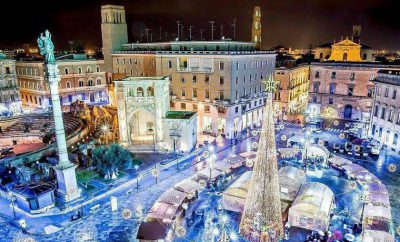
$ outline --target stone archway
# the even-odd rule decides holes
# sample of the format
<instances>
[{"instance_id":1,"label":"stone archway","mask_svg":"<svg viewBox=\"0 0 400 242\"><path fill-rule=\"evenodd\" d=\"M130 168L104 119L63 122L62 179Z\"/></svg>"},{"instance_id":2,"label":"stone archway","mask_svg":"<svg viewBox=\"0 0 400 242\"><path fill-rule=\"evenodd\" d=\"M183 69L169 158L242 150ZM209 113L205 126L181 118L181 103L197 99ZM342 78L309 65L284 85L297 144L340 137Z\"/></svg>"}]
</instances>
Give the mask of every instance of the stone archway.
<instances>
[{"instance_id":1,"label":"stone archway","mask_svg":"<svg viewBox=\"0 0 400 242\"><path fill-rule=\"evenodd\" d=\"M132 114L128 124L128 133L129 137L130 145L150 144L154 144L156 128L156 121L155 114L148 111L142 108L139 108Z\"/></svg>"}]
</instances>

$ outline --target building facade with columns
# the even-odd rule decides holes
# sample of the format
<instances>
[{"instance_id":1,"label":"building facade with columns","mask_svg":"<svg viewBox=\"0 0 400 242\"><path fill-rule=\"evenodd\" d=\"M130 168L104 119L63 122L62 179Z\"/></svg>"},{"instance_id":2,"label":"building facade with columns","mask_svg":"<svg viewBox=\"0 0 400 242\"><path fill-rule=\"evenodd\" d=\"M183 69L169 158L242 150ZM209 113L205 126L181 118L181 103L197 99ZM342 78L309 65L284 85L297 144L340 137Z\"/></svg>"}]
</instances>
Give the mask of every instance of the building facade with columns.
<instances>
[{"instance_id":1,"label":"building facade with columns","mask_svg":"<svg viewBox=\"0 0 400 242\"><path fill-rule=\"evenodd\" d=\"M0 54L0 116L9 116L14 114L18 114L22 112L22 108L21 101L17 79L15 68L15 61L13 60L7 59Z\"/></svg>"},{"instance_id":2,"label":"building facade with columns","mask_svg":"<svg viewBox=\"0 0 400 242\"><path fill-rule=\"evenodd\" d=\"M88 104L104 104L108 103L108 94L107 90L104 66L104 60L88 59L84 56L80 55L72 55L57 59L57 62L61 77L59 85L60 99L61 105L68 105L77 100L81 100ZM43 63L39 61L18 61L16 64L16 71L23 105L34 108L47 108L51 105L50 92L48 85L43 77L45 76Z\"/></svg>"},{"instance_id":3,"label":"building facade with columns","mask_svg":"<svg viewBox=\"0 0 400 242\"><path fill-rule=\"evenodd\" d=\"M115 94L117 103L120 143L135 150L146 151L156 150L159 151L172 151L189 152L195 147L197 138L197 113L188 111L170 111L170 82L169 77L131 77L115 81Z\"/></svg>"},{"instance_id":4,"label":"building facade with columns","mask_svg":"<svg viewBox=\"0 0 400 242\"><path fill-rule=\"evenodd\" d=\"M279 82L279 96L275 96L275 103L279 104L280 116L284 119L290 119L291 115L296 114L301 114L307 109L309 88L310 68L309 64L303 64L298 66L288 67L280 67L275 70L275 81Z\"/></svg>"},{"instance_id":5,"label":"building facade with columns","mask_svg":"<svg viewBox=\"0 0 400 242\"><path fill-rule=\"evenodd\" d=\"M399 139L400 131L400 79L400 69L394 70L380 70L377 76L374 80L375 86L375 93L373 107L371 114L371 120L369 128L369 136L380 143L396 151L400 151L400 143Z\"/></svg>"}]
</instances>

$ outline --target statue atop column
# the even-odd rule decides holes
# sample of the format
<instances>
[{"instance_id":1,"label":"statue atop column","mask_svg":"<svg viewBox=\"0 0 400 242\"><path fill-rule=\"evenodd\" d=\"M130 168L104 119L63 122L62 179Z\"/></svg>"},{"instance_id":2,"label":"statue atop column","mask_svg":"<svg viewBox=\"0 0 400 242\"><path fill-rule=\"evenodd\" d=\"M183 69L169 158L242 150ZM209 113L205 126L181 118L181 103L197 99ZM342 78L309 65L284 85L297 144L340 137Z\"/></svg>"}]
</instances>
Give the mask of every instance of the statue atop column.
<instances>
[{"instance_id":1,"label":"statue atop column","mask_svg":"<svg viewBox=\"0 0 400 242\"><path fill-rule=\"evenodd\" d=\"M59 159L58 163L54 168L56 172L58 188L57 191L57 197L64 202L68 202L79 197L80 195L80 191L77 185L75 169L76 169L76 165L70 162L68 157L67 144L65 134L64 122L63 120L59 92L59 84L60 79L58 67L54 55L54 45L52 41L50 32L46 29L45 33L42 33L37 40L40 53L44 58L44 62L45 78L49 85L50 93L51 97L56 140L57 150Z\"/></svg>"},{"instance_id":2,"label":"statue atop column","mask_svg":"<svg viewBox=\"0 0 400 242\"><path fill-rule=\"evenodd\" d=\"M37 40L40 53L44 58L45 56L45 64L56 64L55 58L54 55L54 45L51 39L51 35L49 31L47 30L46 29L45 33L41 33L41 34Z\"/></svg>"}]
</instances>

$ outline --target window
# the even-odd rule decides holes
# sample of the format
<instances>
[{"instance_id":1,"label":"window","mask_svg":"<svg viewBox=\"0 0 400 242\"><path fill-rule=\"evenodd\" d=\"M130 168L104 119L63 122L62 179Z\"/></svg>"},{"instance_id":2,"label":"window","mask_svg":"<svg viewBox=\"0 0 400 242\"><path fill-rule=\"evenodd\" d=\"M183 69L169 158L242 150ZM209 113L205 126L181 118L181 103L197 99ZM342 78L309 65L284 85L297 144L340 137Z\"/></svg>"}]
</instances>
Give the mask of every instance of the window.
<instances>
[{"instance_id":1,"label":"window","mask_svg":"<svg viewBox=\"0 0 400 242\"><path fill-rule=\"evenodd\" d=\"M335 83L330 83L329 88L329 92L330 94L334 94L335 93L335 89L336 85Z\"/></svg>"},{"instance_id":2,"label":"window","mask_svg":"<svg viewBox=\"0 0 400 242\"><path fill-rule=\"evenodd\" d=\"M368 88L367 93L367 97L372 97L372 88Z\"/></svg>"},{"instance_id":3,"label":"window","mask_svg":"<svg viewBox=\"0 0 400 242\"><path fill-rule=\"evenodd\" d=\"M355 73L354 72L350 74L350 80L354 81L355 77Z\"/></svg>"},{"instance_id":4,"label":"window","mask_svg":"<svg viewBox=\"0 0 400 242\"><path fill-rule=\"evenodd\" d=\"M334 79L336 78L336 72L332 72L331 74L331 78Z\"/></svg>"},{"instance_id":5,"label":"window","mask_svg":"<svg viewBox=\"0 0 400 242\"><path fill-rule=\"evenodd\" d=\"M239 67L240 65L238 61L236 64L236 70L239 70Z\"/></svg>"},{"instance_id":6,"label":"window","mask_svg":"<svg viewBox=\"0 0 400 242\"><path fill-rule=\"evenodd\" d=\"M210 111L210 106L204 106L204 111L205 113L209 113Z\"/></svg>"},{"instance_id":7,"label":"window","mask_svg":"<svg viewBox=\"0 0 400 242\"><path fill-rule=\"evenodd\" d=\"M88 80L88 86L93 86L93 80L89 79L91 80Z\"/></svg>"},{"instance_id":8,"label":"window","mask_svg":"<svg viewBox=\"0 0 400 242\"><path fill-rule=\"evenodd\" d=\"M238 77L236 77L235 82L236 85L238 85Z\"/></svg>"},{"instance_id":9,"label":"window","mask_svg":"<svg viewBox=\"0 0 400 242\"><path fill-rule=\"evenodd\" d=\"M385 119L385 113L386 109L384 106L381 111L381 116L380 117L381 119Z\"/></svg>"},{"instance_id":10,"label":"window","mask_svg":"<svg viewBox=\"0 0 400 242\"><path fill-rule=\"evenodd\" d=\"M387 129L386 134L385 141L388 142L389 141L390 131L391 130Z\"/></svg>"},{"instance_id":11,"label":"window","mask_svg":"<svg viewBox=\"0 0 400 242\"><path fill-rule=\"evenodd\" d=\"M239 107L237 105L235 108L235 113L238 113L239 109Z\"/></svg>"},{"instance_id":12,"label":"window","mask_svg":"<svg viewBox=\"0 0 400 242\"><path fill-rule=\"evenodd\" d=\"M224 100L224 91L220 91L219 94L219 98L220 100Z\"/></svg>"},{"instance_id":13,"label":"window","mask_svg":"<svg viewBox=\"0 0 400 242\"><path fill-rule=\"evenodd\" d=\"M397 117L396 124L399 125L400 125L400 112L398 112Z\"/></svg>"},{"instance_id":14,"label":"window","mask_svg":"<svg viewBox=\"0 0 400 242\"><path fill-rule=\"evenodd\" d=\"M69 69L67 68L66 67L64 71L67 76L69 73Z\"/></svg>"},{"instance_id":15,"label":"window","mask_svg":"<svg viewBox=\"0 0 400 242\"><path fill-rule=\"evenodd\" d=\"M193 93L193 98L197 98L197 89L195 88L193 88L192 95Z\"/></svg>"},{"instance_id":16,"label":"window","mask_svg":"<svg viewBox=\"0 0 400 242\"><path fill-rule=\"evenodd\" d=\"M379 107L380 106L376 105L374 111L374 116L377 117L378 115ZM400 114L400 113L399 112L399 114Z\"/></svg>"},{"instance_id":17,"label":"window","mask_svg":"<svg viewBox=\"0 0 400 242\"><path fill-rule=\"evenodd\" d=\"M379 96L381 95L381 86L379 85L377 85L376 90L376 95Z\"/></svg>"},{"instance_id":18,"label":"window","mask_svg":"<svg viewBox=\"0 0 400 242\"><path fill-rule=\"evenodd\" d=\"M220 62L219 65L219 69L220 71L224 71L224 62Z\"/></svg>"},{"instance_id":19,"label":"window","mask_svg":"<svg viewBox=\"0 0 400 242\"><path fill-rule=\"evenodd\" d=\"M398 141L398 135L399 134L395 133L393 139L393 145L397 145Z\"/></svg>"},{"instance_id":20,"label":"window","mask_svg":"<svg viewBox=\"0 0 400 242\"><path fill-rule=\"evenodd\" d=\"M10 67L6 67L6 68L5 71L6 69L6 74L11 74Z\"/></svg>"},{"instance_id":21,"label":"window","mask_svg":"<svg viewBox=\"0 0 400 242\"><path fill-rule=\"evenodd\" d=\"M205 92L205 99L210 99L210 93L208 89L206 89Z\"/></svg>"},{"instance_id":22,"label":"window","mask_svg":"<svg viewBox=\"0 0 400 242\"><path fill-rule=\"evenodd\" d=\"M168 68L170 68L171 70L172 66L172 61L170 59L168 62Z\"/></svg>"},{"instance_id":23,"label":"window","mask_svg":"<svg viewBox=\"0 0 400 242\"><path fill-rule=\"evenodd\" d=\"M78 69L78 74L81 74L82 72L82 68L80 66Z\"/></svg>"},{"instance_id":24,"label":"window","mask_svg":"<svg viewBox=\"0 0 400 242\"><path fill-rule=\"evenodd\" d=\"M315 103L317 103L317 97L315 96L312 97L312 102Z\"/></svg>"},{"instance_id":25,"label":"window","mask_svg":"<svg viewBox=\"0 0 400 242\"><path fill-rule=\"evenodd\" d=\"M71 88L71 83L70 82L66 82L66 87L67 89Z\"/></svg>"},{"instance_id":26,"label":"window","mask_svg":"<svg viewBox=\"0 0 400 242\"><path fill-rule=\"evenodd\" d=\"M186 93L185 88L182 88L181 91L181 96L184 97L186 96Z\"/></svg>"},{"instance_id":27,"label":"window","mask_svg":"<svg viewBox=\"0 0 400 242\"><path fill-rule=\"evenodd\" d=\"M313 85L313 92L318 93L320 84L319 82L314 82Z\"/></svg>"},{"instance_id":28,"label":"window","mask_svg":"<svg viewBox=\"0 0 400 242\"><path fill-rule=\"evenodd\" d=\"M83 87L84 85L84 84L83 80L79 80L79 84L78 82L79 86L79 87Z\"/></svg>"},{"instance_id":29,"label":"window","mask_svg":"<svg viewBox=\"0 0 400 242\"><path fill-rule=\"evenodd\" d=\"M196 83L197 79L196 75L195 77L194 75L192 78L193 83Z\"/></svg>"},{"instance_id":30,"label":"window","mask_svg":"<svg viewBox=\"0 0 400 242\"><path fill-rule=\"evenodd\" d=\"M387 97L388 97L389 92L389 88L387 88L386 87L384 96Z\"/></svg>"},{"instance_id":31,"label":"window","mask_svg":"<svg viewBox=\"0 0 400 242\"><path fill-rule=\"evenodd\" d=\"M224 77L220 77L219 83L220 85L224 85Z\"/></svg>"},{"instance_id":32,"label":"window","mask_svg":"<svg viewBox=\"0 0 400 242\"><path fill-rule=\"evenodd\" d=\"M319 78L320 77L320 73L321 72L317 71L315 73L315 78Z\"/></svg>"},{"instance_id":33,"label":"window","mask_svg":"<svg viewBox=\"0 0 400 242\"><path fill-rule=\"evenodd\" d=\"M152 97L154 97L154 88L152 87L148 87L147 90L147 96Z\"/></svg>"},{"instance_id":34,"label":"window","mask_svg":"<svg viewBox=\"0 0 400 242\"><path fill-rule=\"evenodd\" d=\"M184 77L181 77L181 83L184 83L185 81Z\"/></svg>"},{"instance_id":35,"label":"window","mask_svg":"<svg viewBox=\"0 0 400 242\"><path fill-rule=\"evenodd\" d=\"M382 136L383 129L381 126L379 129L378 137L381 138Z\"/></svg>"},{"instance_id":36,"label":"window","mask_svg":"<svg viewBox=\"0 0 400 242\"><path fill-rule=\"evenodd\" d=\"M96 85L101 85L101 79L99 77L96 81Z\"/></svg>"},{"instance_id":37,"label":"window","mask_svg":"<svg viewBox=\"0 0 400 242\"><path fill-rule=\"evenodd\" d=\"M348 86L348 96L353 96L354 86Z\"/></svg>"},{"instance_id":38,"label":"window","mask_svg":"<svg viewBox=\"0 0 400 242\"><path fill-rule=\"evenodd\" d=\"M87 73L91 73L92 71L90 66L88 67L87 68Z\"/></svg>"},{"instance_id":39,"label":"window","mask_svg":"<svg viewBox=\"0 0 400 242\"><path fill-rule=\"evenodd\" d=\"M144 95L144 91L142 87L138 87L137 90L137 96L139 97L143 97Z\"/></svg>"},{"instance_id":40,"label":"window","mask_svg":"<svg viewBox=\"0 0 400 242\"><path fill-rule=\"evenodd\" d=\"M181 103L181 108L182 110L186 110L186 103Z\"/></svg>"},{"instance_id":41,"label":"window","mask_svg":"<svg viewBox=\"0 0 400 242\"><path fill-rule=\"evenodd\" d=\"M389 113L388 121L391 122L393 121L393 115L394 111L395 110L391 109L390 108Z\"/></svg>"},{"instance_id":42,"label":"window","mask_svg":"<svg viewBox=\"0 0 400 242\"><path fill-rule=\"evenodd\" d=\"M198 108L197 104L193 104L193 111L197 111L198 109Z\"/></svg>"},{"instance_id":43,"label":"window","mask_svg":"<svg viewBox=\"0 0 400 242\"><path fill-rule=\"evenodd\" d=\"M328 99L329 104L333 104L333 98L331 97L329 97L329 101Z\"/></svg>"},{"instance_id":44,"label":"window","mask_svg":"<svg viewBox=\"0 0 400 242\"><path fill-rule=\"evenodd\" d=\"M392 99L396 99L397 91L398 90L393 90L392 97Z\"/></svg>"},{"instance_id":45,"label":"window","mask_svg":"<svg viewBox=\"0 0 400 242\"><path fill-rule=\"evenodd\" d=\"M209 76L206 76L205 79L204 83L205 81L205 84L209 84Z\"/></svg>"},{"instance_id":46,"label":"window","mask_svg":"<svg viewBox=\"0 0 400 242\"><path fill-rule=\"evenodd\" d=\"M100 72L100 67L98 65L96 68L96 72Z\"/></svg>"}]
</instances>

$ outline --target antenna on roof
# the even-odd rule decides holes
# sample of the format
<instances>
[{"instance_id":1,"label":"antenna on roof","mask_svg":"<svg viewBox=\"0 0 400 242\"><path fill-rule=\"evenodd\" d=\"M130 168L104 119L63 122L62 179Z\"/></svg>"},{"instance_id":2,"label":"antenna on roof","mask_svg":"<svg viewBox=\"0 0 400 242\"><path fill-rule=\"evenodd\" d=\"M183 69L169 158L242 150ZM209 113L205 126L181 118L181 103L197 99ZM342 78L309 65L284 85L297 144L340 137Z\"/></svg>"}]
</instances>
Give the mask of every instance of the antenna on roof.
<instances>
[{"instance_id":1,"label":"antenna on roof","mask_svg":"<svg viewBox=\"0 0 400 242\"><path fill-rule=\"evenodd\" d=\"M221 30L220 37L222 40L224 37L223 33L224 27L222 23L220 26L220 32Z\"/></svg>"},{"instance_id":2,"label":"antenna on roof","mask_svg":"<svg viewBox=\"0 0 400 242\"><path fill-rule=\"evenodd\" d=\"M149 42L149 30L151 29L145 28L146 34L147 42Z\"/></svg>"},{"instance_id":3,"label":"antenna on roof","mask_svg":"<svg viewBox=\"0 0 400 242\"><path fill-rule=\"evenodd\" d=\"M179 21L176 21L177 25L177 39L179 39L180 35L180 29L181 21L177 20Z\"/></svg>"},{"instance_id":4,"label":"antenna on roof","mask_svg":"<svg viewBox=\"0 0 400 242\"><path fill-rule=\"evenodd\" d=\"M236 17L233 21L232 28L233 26L233 40L236 40L236 21L237 23Z\"/></svg>"},{"instance_id":5,"label":"antenna on roof","mask_svg":"<svg viewBox=\"0 0 400 242\"><path fill-rule=\"evenodd\" d=\"M192 28L194 28L194 26L189 26L189 39L191 42L192 38Z\"/></svg>"},{"instance_id":6,"label":"antenna on roof","mask_svg":"<svg viewBox=\"0 0 400 242\"><path fill-rule=\"evenodd\" d=\"M211 25L211 40L215 39L214 38L214 32L215 28L214 25L215 21L209 21L209 22Z\"/></svg>"}]
</instances>

